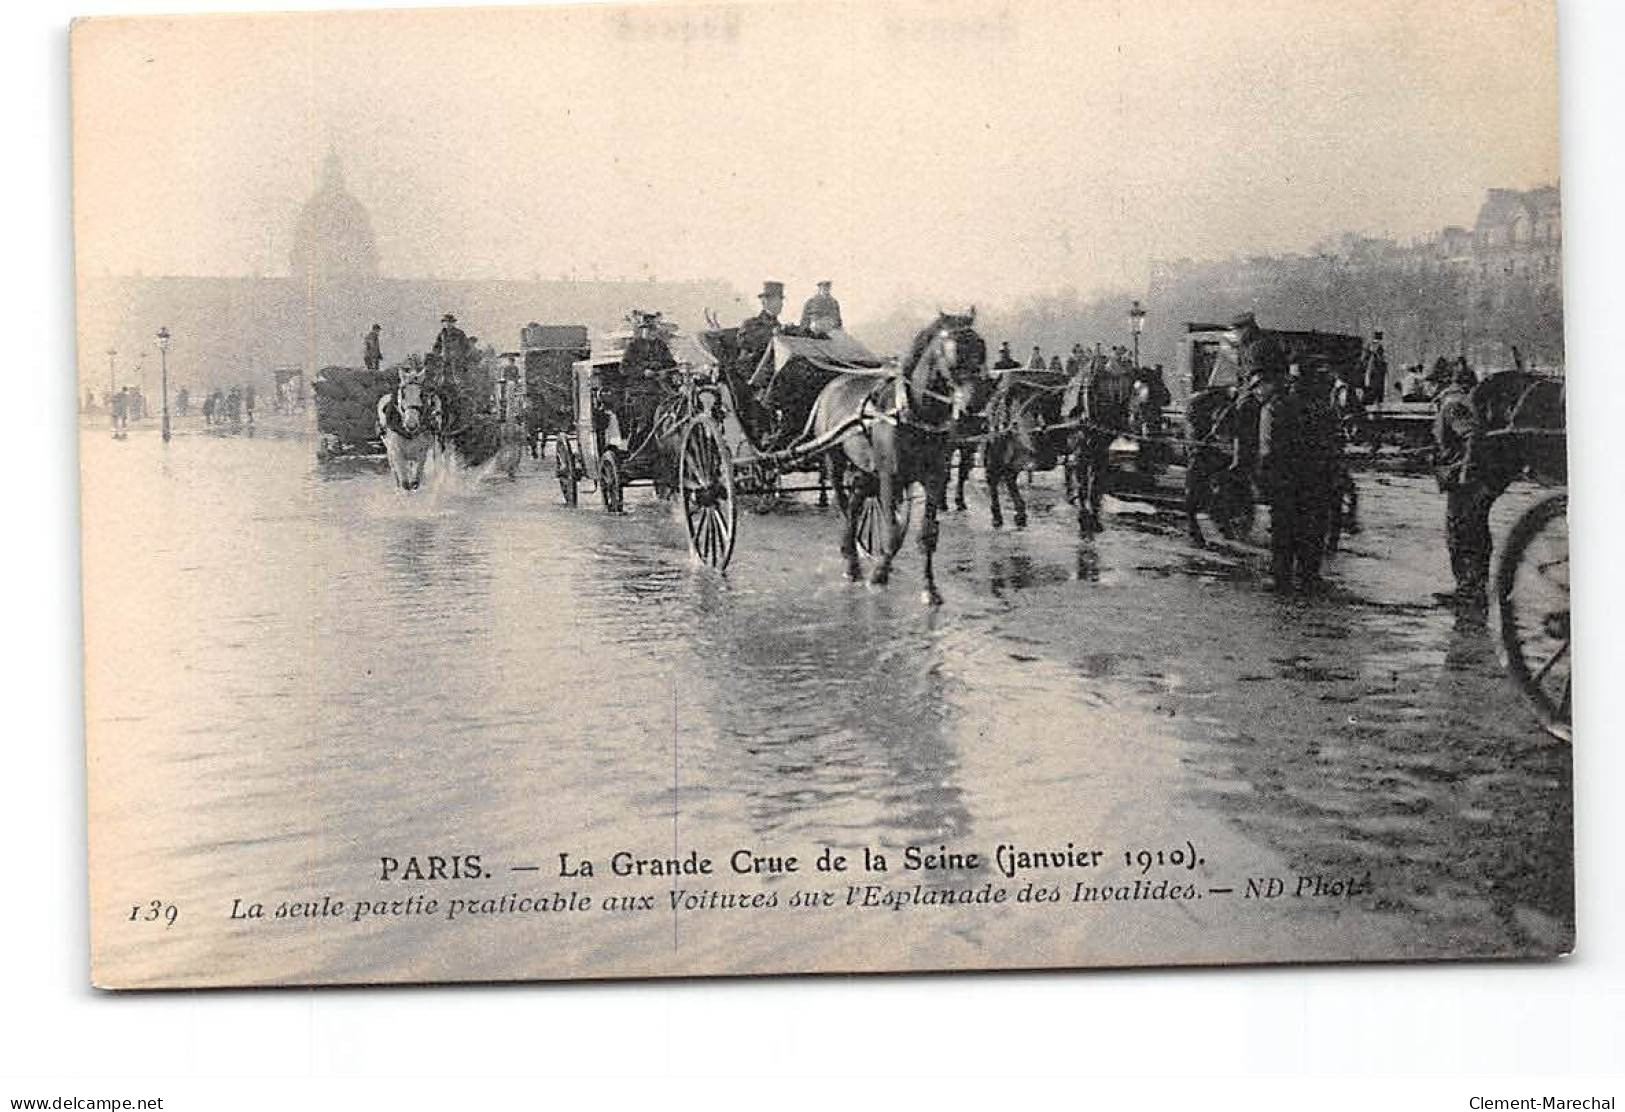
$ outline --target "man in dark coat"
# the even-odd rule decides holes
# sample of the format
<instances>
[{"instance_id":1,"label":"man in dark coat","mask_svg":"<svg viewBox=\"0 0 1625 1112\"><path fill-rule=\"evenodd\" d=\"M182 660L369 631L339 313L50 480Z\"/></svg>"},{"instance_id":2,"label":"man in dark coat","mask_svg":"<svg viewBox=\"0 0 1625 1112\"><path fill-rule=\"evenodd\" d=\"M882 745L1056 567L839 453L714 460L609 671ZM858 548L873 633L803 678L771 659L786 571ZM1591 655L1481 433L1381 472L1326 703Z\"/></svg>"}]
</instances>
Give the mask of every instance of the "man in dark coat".
<instances>
[{"instance_id":1,"label":"man in dark coat","mask_svg":"<svg viewBox=\"0 0 1625 1112\"><path fill-rule=\"evenodd\" d=\"M1372 402L1381 402L1386 394L1386 385L1388 374L1388 365L1384 348L1384 333L1376 330L1362 357L1362 371L1360 384L1363 388L1365 399Z\"/></svg>"},{"instance_id":2,"label":"man in dark coat","mask_svg":"<svg viewBox=\"0 0 1625 1112\"><path fill-rule=\"evenodd\" d=\"M453 372L459 372L466 367L469 355L469 338L457 325L457 318L451 312L443 315L441 327L432 349L433 354L439 356L447 369Z\"/></svg>"},{"instance_id":3,"label":"man in dark coat","mask_svg":"<svg viewBox=\"0 0 1625 1112\"><path fill-rule=\"evenodd\" d=\"M997 372L1001 372L1019 369L1021 365L1013 356L1009 341L1003 341L1000 346L997 359L992 369Z\"/></svg>"},{"instance_id":4,"label":"man in dark coat","mask_svg":"<svg viewBox=\"0 0 1625 1112\"><path fill-rule=\"evenodd\" d=\"M1239 376L1244 383L1251 378L1269 377L1278 380L1283 379L1288 369L1286 353L1277 336L1260 328L1253 313L1247 312L1236 317L1230 324L1237 353Z\"/></svg>"},{"instance_id":5,"label":"man in dark coat","mask_svg":"<svg viewBox=\"0 0 1625 1112\"><path fill-rule=\"evenodd\" d=\"M374 323L364 339L364 365L368 371L377 371L380 367L382 362L381 343L380 337L381 329L380 324Z\"/></svg>"},{"instance_id":6,"label":"man in dark coat","mask_svg":"<svg viewBox=\"0 0 1625 1112\"><path fill-rule=\"evenodd\" d=\"M1258 389L1263 401L1259 409L1256 467L1260 492L1270 508L1271 579L1267 587L1277 592L1288 593L1293 589L1298 550L1297 535L1302 523L1301 489L1298 482L1304 451L1304 409L1301 399L1287 390L1282 379L1274 375L1259 379Z\"/></svg>"},{"instance_id":7,"label":"man in dark coat","mask_svg":"<svg viewBox=\"0 0 1625 1112\"><path fill-rule=\"evenodd\" d=\"M1471 403L1471 391L1477 377L1468 366L1457 367L1451 385L1439 396L1434 428L1436 480L1446 499L1446 537L1452 571L1456 584L1454 592L1438 595L1441 602L1478 608L1486 605L1492 543L1488 517L1496 495L1473 458L1474 441L1481 431L1479 418Z\"/></svg>"},{"instance_id":8,"label":"man in dark coat","mask_svg":"<svg viewBox=\"0 0 1625 1112\"><path fill-rule=\"evenodd\" d=\"M831 294L832 282L827 280L817 282L817 293L804 303L800 322L802 329L816 333L827 333L843 329L843 325L840 304Z\"/></svg>"},{"instance_id":9,"label":"man in dark coat","mask_svg":"<svg viewBox=\"0 0 1625 1112\"><path fill-rule=\"evenodd\" d=\"M753 387L767 384L754 382L754 373L759 367L762 357L781 327L779 315L784 305L784 287L782 282L769 280L763 282L763 290L757 295L763 307L759 313L742 321L738 329L739 371L750 380Z\"/></svg>"}]
</instances>

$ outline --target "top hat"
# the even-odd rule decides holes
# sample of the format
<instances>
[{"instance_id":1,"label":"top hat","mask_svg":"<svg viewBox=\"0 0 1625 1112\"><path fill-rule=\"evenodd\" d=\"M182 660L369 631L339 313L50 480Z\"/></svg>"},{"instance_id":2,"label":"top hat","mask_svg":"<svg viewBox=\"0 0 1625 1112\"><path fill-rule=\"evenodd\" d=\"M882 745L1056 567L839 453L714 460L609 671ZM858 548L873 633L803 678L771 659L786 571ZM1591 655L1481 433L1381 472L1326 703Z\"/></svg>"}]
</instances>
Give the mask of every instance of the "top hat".
<instances>
[{"instance_id":1,"label":"top hat","mask_svg":"<svg viewBox=\"0 0 1625 1112\"><path fill-rule=\"evenodd\" d=\"M764 281L762 291L758 295L759 298L764 300L775 297L782 298L784 295L784 284L779 281Z\"/></svg>"},{"instance_id":2,"label":"top hat","mask_svg":"<svg viewBox=\"0 0 1625 1112\"><path fill-rule=\"evenodd\" d=\"M453 313L445 313L442 318L443 323L456 323L457 319Z\"/></svg>"}]
</instances>

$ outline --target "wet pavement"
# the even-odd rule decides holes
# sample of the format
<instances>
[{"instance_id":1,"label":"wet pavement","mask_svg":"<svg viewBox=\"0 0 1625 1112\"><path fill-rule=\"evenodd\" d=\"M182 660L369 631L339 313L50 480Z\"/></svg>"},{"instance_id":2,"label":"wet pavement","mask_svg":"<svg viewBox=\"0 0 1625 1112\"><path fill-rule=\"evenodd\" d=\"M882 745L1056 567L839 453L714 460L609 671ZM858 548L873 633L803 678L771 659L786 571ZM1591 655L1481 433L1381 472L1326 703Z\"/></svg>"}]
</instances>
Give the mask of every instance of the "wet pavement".
<instances>
[{"instance_id":1,"label":"wet pavement","mask_svg":"<svg viewBox=\"0 0 1625 1112\"><path fill-rule=\"evenodd\" d=\"M184 430L166 450L145 431L119 443L90 430L83 440L93 839L98 975L124 983L463 978L799 969L1478 956L1560 952L1572 936L1570 748L1547 737L1503 674L1488 625L1434 606L1431 594L1448 586L1440 498L1425 475L1361 474L1363 529L1329 565L1326 596L1282 599L1259 589L1267 553L1255 543L1193 549L1176 514L1113 500L1106 533L1080 541L1056 474L1035 477L1028 528L994 530L973 482L969 512L945 516L938 562L944 606L923 606L912 537L883 590L843 581L838 517L803 495L741 518L735 560L724 578L691 563L677 515L645 488L628 491L625 515L606 515L589 489L577 509L562 505L549 461L525 463L517 482L457 474L407 496L374 464L319 466L302 436L211 437ZM475 852L501 871L486 887L565 890L557 855L791 853L969 849L1072 842L1109 850L1094 883L1193 879L1200 897L1095 906L644 914L591 923L381 921L276 927L231 921L235 898L377 892L380 854ZM1352 897L1242 900L1249 878L1367 878ZM159 888L186 903L162 944L130 934L119 917ZM1071 896L1076 874L1002 877L986 871L878 878L892 891L930 882L1058 881ZM789 895L813 877L726 876L710 888ZM1190 845L1199 867L1142 870L1121 855ZM1518 489L1496 508L1496 538L1539 492Z\"/></svg>"}]
</instances>

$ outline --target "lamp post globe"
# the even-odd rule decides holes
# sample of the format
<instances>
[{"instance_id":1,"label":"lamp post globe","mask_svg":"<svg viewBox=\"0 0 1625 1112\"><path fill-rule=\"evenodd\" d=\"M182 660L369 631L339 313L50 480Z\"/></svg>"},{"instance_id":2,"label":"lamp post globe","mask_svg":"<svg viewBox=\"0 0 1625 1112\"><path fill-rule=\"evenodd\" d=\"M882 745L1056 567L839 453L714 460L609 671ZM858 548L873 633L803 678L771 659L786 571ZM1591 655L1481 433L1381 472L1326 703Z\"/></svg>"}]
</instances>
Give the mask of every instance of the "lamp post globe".
<instances>
[{"instance_id":1,"label":"lamp post globe","mask_svg":"<svg viewBox=\"0 0 1625 1112\"><path fill-rule=\"evenodd\" d=\"M157 342L161 353L161 439L167 443L171 438L171 426L168 399L167 354L171 336L167 326L161 326L156 335Z\"/></svg>"}]
</instances>

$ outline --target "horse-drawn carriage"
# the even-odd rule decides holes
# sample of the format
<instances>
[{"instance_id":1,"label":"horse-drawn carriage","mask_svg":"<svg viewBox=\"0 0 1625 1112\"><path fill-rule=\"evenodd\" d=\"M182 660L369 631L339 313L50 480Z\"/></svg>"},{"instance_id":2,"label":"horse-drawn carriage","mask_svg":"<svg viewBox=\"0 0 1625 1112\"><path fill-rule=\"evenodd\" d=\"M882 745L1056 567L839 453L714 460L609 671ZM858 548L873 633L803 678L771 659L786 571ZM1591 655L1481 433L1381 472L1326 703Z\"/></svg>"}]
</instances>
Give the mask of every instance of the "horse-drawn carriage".
<instances>
[{"instance_id":1,"label":"horse-drawn carriage","mask_svg":"<svg viewBox=\"0 0 1625 1112\"><path fill-rule=\"evenodd\" d=\"M312 382L318 433L317 458L321 460L360 456L383 456L384 447L376 416L377 399L397 389L398 373L396 368L369 369L353 367L327 366L319 371Z\"/></svg>"},{"instance_id":2,"label":"horse-drawn carriage","mask_svg":"<svg viewBox=\"0 0 1625 1112\"><path fill-rule=\"evenodd\" d=\"M414 355L389 368L323 367L312 384L317 416L319 460L352 457L388 456L402 486L416 487L429 448L454 451L461 464L478 467L496 460L511 474L517 467L522 440L525 404L517 374L508 374L491 351L470 346L448 358L435 351L426 357ZM395 464L405 455L414 463L407 475Z\"/></svg>"},{"instance_id":3,"label":"horse-drawn carriage","mask_svg":"<svg viewBox=\"0 0 1625 1112\"><path fill-rule=\"evenodd\" d=\"M573 400L575 389L573 367L576 362L589 358L592 354L587 327L583 325L547 325L531 322L521 330L521 349L515 356L520 369L525 397L525 428L533 457L539 457L548 438L572 427L574 422Z\"/></svg>"},{"instance_id":4,"label":"horse-drawn carriage","mask_svg":"<svg viewBox=\"0 0 1625 1112\"><path fill-rule=\"evenodd\" d=\"M1497 495L1518 478L1532 480L1550 491L1522 513L1510 529L1495 571L1494 587L1501 654L1510 677L1530 702L1546 730L1564 741L1571 740L1572 687L1571 682L1569 564L1567 516L1567 458L1564 381L1519 370L1489 376L1475 388L1471 400L1483 428L1468 450L1482 478Z\"/></svg>"},{"instance_id":5,"label":"horse-drawn carriage","mask_svg":"<svg viewBox=\"0 0 1625 1112\"><path fill-rule=\"evenodd\" d=\"M1197 512L1206 512L1226 539L1246 536L1257 514L1252 484L1231 470L1240 392L1244 385L1232 329L1216 324L1188 323L1185 341L1185 438L1174 445L1174 455L1185 464L1185 506L1188 532L1197 543L1204 543ZM1360 336L1313 330L1260 329L1261 333L1279 344L1288 365L1313 370L1324 378L1320 388L1330 390L1332 380L1359 381L1366 348ZM1336 549L1342 533L1352 526L1358 510L1358 491L1351 474L1340 463L1328 524L1328 548Z\"/></svg>"},{"instance_id":6,"label":"horse-drawn carriage","mask_svg":"<svg viewBox=\"0 0 1625 1112\"><path fill-rule=\"evenodd\" d=\"M714 328L698 337L710 365L679 364L664 341L676 335L633 313L633 337L620 349L573 364L572 426L559 440L557 471L565 501L575 504L581 479L595 480L609 510L621 509L620 493L629 482L645 481L679 497L691 552L702 564L725 570L733 554L741 499L765 508L787 491L834 489L848 519L842 546L850 574L857 574L859 553L874 559L873 582L884 582L917 506L925 505L926 525L921 537L929 596L937 597L931 568L937 500L945 486L952 431L952 397L959 380L981 370L986 350L967 317L943 315L921 332L900 365L889 364L841 332L775 334L759 358L741 358L738 330ZM785 487L786 475L818 473L818 485Z\"/></svg>"},{"instance_id":7,"label":"horse-drawn carriage","mask_svg":"<svg viewBox=\"0 0 1625 1112\"><path fill-rule=\"evenodd\" d=\"M579 360L571 365L568 423L555 433L555 471L565 502L573 506L578 503L581 482L594 482L607 512L622 512L626 486L636 484L652 484L663 497L675 486L669 462L663 457L656 430L676 419L673 406L681 397L679 386L680 368L670 359L647 364L628 359L626 350L616 350Z\"/></svg>"}]
</instances>

